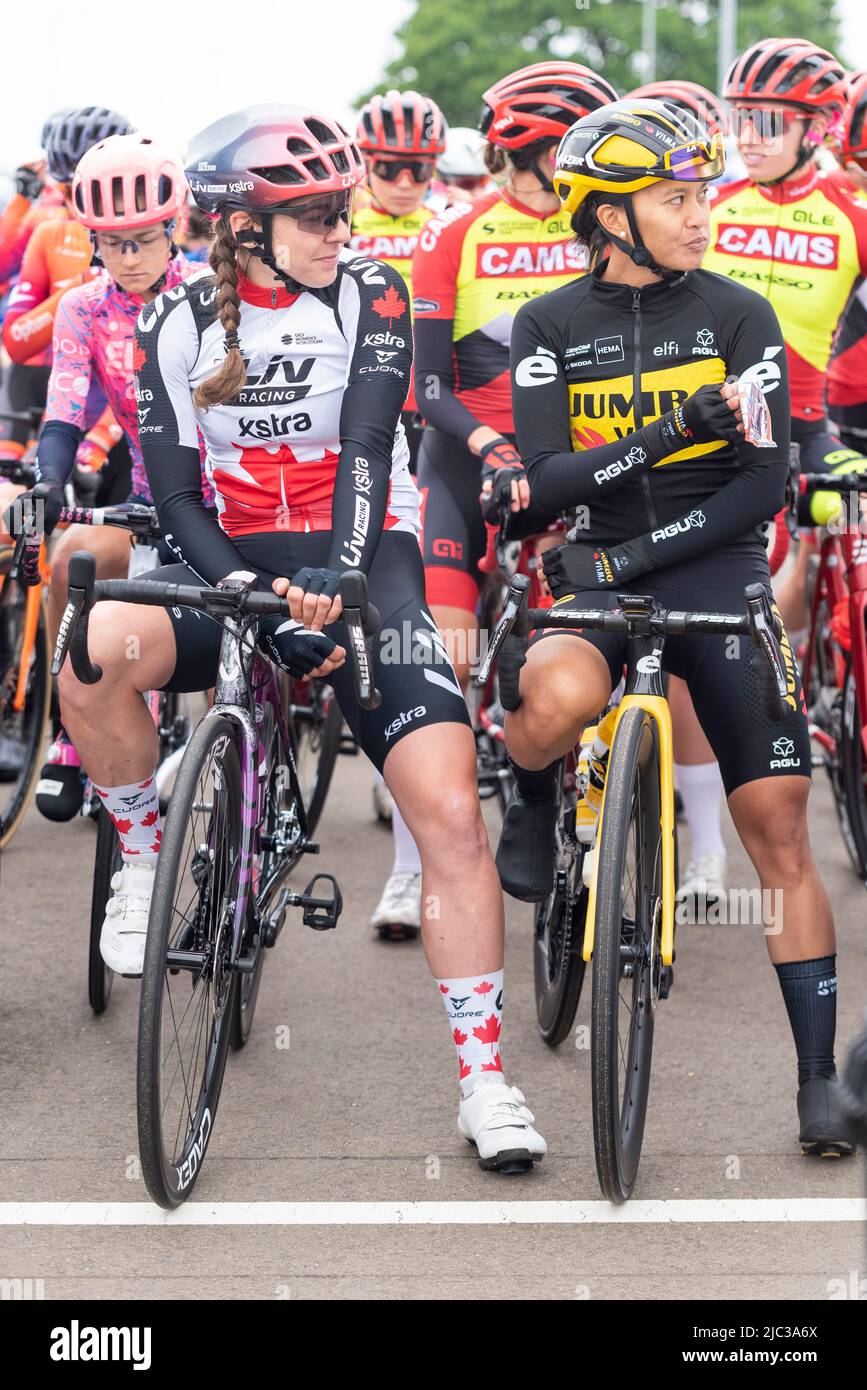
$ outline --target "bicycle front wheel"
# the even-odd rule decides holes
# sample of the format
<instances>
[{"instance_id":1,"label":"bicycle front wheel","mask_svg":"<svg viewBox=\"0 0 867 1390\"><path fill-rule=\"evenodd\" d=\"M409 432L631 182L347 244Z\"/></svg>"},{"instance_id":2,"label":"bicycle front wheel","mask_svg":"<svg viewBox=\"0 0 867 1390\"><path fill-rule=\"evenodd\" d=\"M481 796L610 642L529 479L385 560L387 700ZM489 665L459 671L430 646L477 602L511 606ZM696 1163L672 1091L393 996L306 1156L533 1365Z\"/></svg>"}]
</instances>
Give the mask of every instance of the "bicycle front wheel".
<instances>
[{"instance_id":1,"label":"bicycle front wheel","mask_svg":"<svg viewBox=\"0 0 867 1390\"><path fill-rule=\"evenodd\" d=\"M617 729L608 767L601 831L597 846L596 914L593 960L591 1028L591 1061L594 1144L598 1178L605 1197L621 1204L631 1195L639 1166L649 1091L655 1014L660 982L659 928L662 908L662 846L658 752L654 723L637 705L624 712Z\"/></svg>"},{"instance_id":2,"label":"bicycle front wheel","mask_svg":"<svg viewBox=\"0 0 867 1390\"><path fill-rule=\"evenodd\" d=\"M51 696L50 651L43 603L39 600L35 633L27 632L27 605L38 602L20 582L9 577L12 550L0 551L0 757L3 767L0 777L0 850L8 845L23 819L36 785L41 754L48 722ZM22 668L24 700L20 701Z\"/></svg>"},{"instance_id":3,"label":"bicycle front wheel","mask_svg":"<svg viewBox=\"0 0 867 1390\"><path fill-rule=\"evenodd\" d=\"M121 870L123 864L119 837L113 820L100 801L97 817L97 839L93 875L88 970L88 989L90 1005L96 1015L103 1013L109 1001L115 973L103 961L100 949L101 934L107 904L111 896L111 880L114 874Z\"/></svg>"},{"instance_id":4,"label":"bicycle front wheel","mask_svg":"<svg viewBox=\"0 0 867 1390\"><path fill-rule=\"evenodd\" d=\"M864 713L861 708L851 654L847 660L842 707L839 753L841 790L845 809L845 827L850 833L843 838L856 872L862 880L867 879L867 765L862 738Z\"/></svg>"},{"instance_id":5,"label":"bicycle front wheel","mask_svg":"<svg viewBox=\"0 0 867 1390\"><path fill-rule=\"evenodd\" d=\"M241 807L240 763L233 725L221 716L204 719L191 738L175 782L155 878L143 972L139 1021L137 1088L138 1128L143 1173L150 1195L161 1207L173 1207L186 1200L197 1181L212 1134L225 1068L237 977L230 968L231 932L236 898L247 889L240 881Z\"/></svg>"},{"instance_id":6,"label":"bicycle front wheel","mask_svg":"<svg viewBox=\"0 0 867 1390\"><path fill-rule=\"evenodd\" d=\"M331 687L320 681L304 682L294 679L290 683L290 709L299 781L307 818L308 832L312 835L322 814L340 748L343 719Z\"/></svg>"}]
</instances>

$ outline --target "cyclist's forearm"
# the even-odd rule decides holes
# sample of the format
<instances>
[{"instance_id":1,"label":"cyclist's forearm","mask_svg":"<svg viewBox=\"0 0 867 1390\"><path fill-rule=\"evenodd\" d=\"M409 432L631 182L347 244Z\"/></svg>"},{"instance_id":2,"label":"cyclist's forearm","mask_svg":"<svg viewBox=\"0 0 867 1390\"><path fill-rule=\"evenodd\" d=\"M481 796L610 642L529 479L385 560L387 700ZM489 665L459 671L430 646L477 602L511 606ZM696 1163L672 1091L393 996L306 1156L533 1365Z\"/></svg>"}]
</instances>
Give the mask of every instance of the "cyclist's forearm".
<instances>
[{"instance_id":1,"label":"cyclist's forearm","mask_svg":"<svg viewBox=\"0 0 867 1390\"><path fill-rule=\"evenodd\" d=\"M168 546L178 558L193 569L206 583L215 584L231 572L250 569L238 550L205 508L201 488L200 459L198 449L175 445L162 446L149 443L144 450L146 470L161 529Z\"/></svg>"},{"instance_id":2,"label":"cyclist's forearm","mask_svg":"<svg viewBox=\"0 0 867 1390\"><path fill-rule=\"evenodd\" d=\"M523 454L533 500L545 510L555 512L593 501L625 486L678 448L678 443L672 435L669 416L665 416L620 439L585 450ZM519 448L523 440L519 434Z\"/></svg>"},{"instance_id":3,"label":"cyclist's forearm","mask_svg":"<svg viewBox=\"0 0 867 1390\"><path fill-rule=\"evenodd\" d=\"M62 486L67 482L72 472L78 447L82 437L82 432L80 428L69 423L55 420L47 420L42 428L39 439L36 462L37 479L41 482L53 482Z\"/></svg>"},{"instance_id":4,"label":"cyclist's forearm","mask_svg":"<svg viewBox=\"0 0 867 1390\"><path fill-rule=\"evenodd\" d=\"M455 390L456 385L453 360L453 319L424 320L417 319L414 327L415 345L415 393L419 410L427 422L464 444L472 433L484 425L459 399Z\"/></svg>"}]
</instances>

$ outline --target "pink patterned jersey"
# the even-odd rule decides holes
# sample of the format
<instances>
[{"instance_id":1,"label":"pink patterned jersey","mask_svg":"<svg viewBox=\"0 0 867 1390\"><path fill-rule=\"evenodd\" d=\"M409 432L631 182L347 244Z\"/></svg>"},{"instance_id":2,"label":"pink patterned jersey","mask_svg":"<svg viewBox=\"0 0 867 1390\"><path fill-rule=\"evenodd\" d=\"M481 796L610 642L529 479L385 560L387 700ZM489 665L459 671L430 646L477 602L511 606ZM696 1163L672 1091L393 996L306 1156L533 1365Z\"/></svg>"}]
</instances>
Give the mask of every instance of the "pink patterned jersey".
<instances>
[{"instance_id":1,"label":"pink patterned jersey","mask_svg":"<svg viewBox=\"0 0 867 1390\"><path fill-rule=\"evenodd\" d=\"M84 431L92 421L88 418L87 403L92 374L102 387L116 419L126 435L132 460L132 493L149 502L151 497L139 442L138 421L147 419L147 400L137 401L134 370L135 326L144 301L140 296L125 292L104 269L95 278L68 291L60 301L54 322L53 361L44 420L74 425ZM203 269L179 254L170 261L163 289L171 289ZM214 506L214 493L205 471L205 447L199 434L199 445L202 458L202 483L206 505Z\"/></svg>"}]
</instances>

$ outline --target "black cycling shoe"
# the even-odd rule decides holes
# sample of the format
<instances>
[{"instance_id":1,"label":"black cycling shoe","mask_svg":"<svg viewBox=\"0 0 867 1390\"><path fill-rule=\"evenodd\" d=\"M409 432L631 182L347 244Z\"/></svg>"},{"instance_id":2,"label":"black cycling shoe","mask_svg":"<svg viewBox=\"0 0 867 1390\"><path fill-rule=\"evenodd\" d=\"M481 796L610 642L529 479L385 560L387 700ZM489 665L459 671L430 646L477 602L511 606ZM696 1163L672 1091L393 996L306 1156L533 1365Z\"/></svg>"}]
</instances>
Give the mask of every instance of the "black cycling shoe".
<instances>
[{"instance_id":1,"label":"black cycling shoe","mask_svg":"<svg viewBox=\"0 0 867 1390\"><path fill-rule=\"evenodd\" d=\"M516 789L505 813L503 827L496 856L496 864L503 889L513 897L526 902L544 901L554 890L555 850L554 834L558 811L557 803L553 801L527 802Z\"/></svg>"},{"instance_id":2,"label":"black cycling shoe","mask_svg":"<svg viewBox=\"0 0 867 1390\"><path fill-rule=\"evenodd\" d=\"M799 1088L797 1100L800 1126L799 1138L803 1154L825 1157L838 1157L856 1153L856 1142L852 1127L842 1102L840 1085L837 1078L813 1077L803 1082Z\"/></svg>"}]
</instances>

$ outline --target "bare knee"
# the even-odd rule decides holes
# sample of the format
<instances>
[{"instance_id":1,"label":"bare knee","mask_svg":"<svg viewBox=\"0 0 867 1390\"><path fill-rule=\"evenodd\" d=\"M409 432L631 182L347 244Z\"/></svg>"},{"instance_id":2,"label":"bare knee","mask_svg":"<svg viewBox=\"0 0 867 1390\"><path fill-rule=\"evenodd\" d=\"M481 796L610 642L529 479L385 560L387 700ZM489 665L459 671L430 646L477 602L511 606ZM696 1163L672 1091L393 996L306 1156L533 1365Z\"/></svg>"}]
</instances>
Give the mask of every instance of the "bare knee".
<instances>
[{"instance_id":1,"label":"bare knee","mask_svg":"<svg viewBox=\"0 0 867 1390\"><path fill-rule=\"evenodd\" d=\"M762 879L782 888L796 888L814 871L806 810L806 795L797 794L776 801L772 810L763 814L758 811L750 816L747 824L738 824L741 818L735 815L736 822L746 849Z\"/></svg>"}]
</instances>

